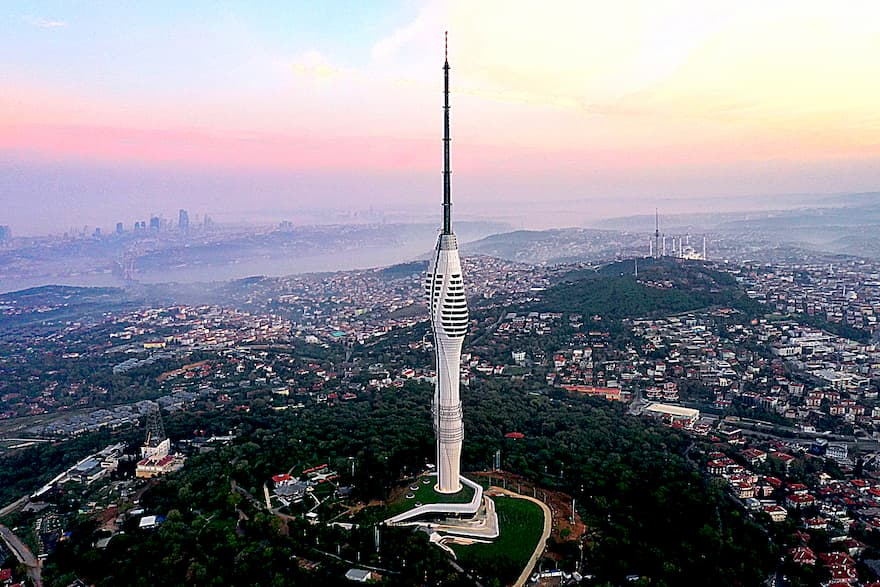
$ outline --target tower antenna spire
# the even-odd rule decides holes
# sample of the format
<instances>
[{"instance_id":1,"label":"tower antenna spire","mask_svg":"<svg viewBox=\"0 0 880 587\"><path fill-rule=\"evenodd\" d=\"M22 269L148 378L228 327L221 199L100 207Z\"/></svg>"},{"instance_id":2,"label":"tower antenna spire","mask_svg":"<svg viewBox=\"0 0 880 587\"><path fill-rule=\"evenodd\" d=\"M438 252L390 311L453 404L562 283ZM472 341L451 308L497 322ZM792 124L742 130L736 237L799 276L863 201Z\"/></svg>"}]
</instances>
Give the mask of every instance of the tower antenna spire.
<instances>
[{"instance_id":1,"label":"tower antenna spire","mask_svg":"<svg viewBox=\"0 0 880 587\"><path fill-rule=\"evenodd\" d=\"M443 186L443 234L452 234L451 219L451 181L450 158L450 140L449 99L449 74L448 51L448 30L444 34L445 46L444 79L444 135L443 139L444 151Z\"/></svg>"}]
</instances>

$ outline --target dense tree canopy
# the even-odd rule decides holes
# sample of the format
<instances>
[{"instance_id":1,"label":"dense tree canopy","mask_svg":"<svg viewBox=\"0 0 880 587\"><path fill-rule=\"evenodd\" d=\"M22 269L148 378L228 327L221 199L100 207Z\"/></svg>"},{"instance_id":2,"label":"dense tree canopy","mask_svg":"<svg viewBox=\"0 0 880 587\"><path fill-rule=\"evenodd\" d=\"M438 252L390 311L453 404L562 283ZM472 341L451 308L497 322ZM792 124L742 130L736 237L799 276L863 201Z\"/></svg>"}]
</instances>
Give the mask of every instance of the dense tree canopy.
<instances>
[{"instance_id":1,"label":"dense tree canopy","mask_svg":"<svg viewBox=\"0 0 880 587\"><path fill-rule=\"evenodd\" d=\"M184 470L160 483L141 502L148 511L167 516L168 521L156 531L144 532L132 526L102 551L89 548L98 536L88 523L81 524L51 559L47 572L51 584L62 584L75 573L99 584L144 584L175 577L183 584L297 584L315 580L315 573L339 573L339 563L317 552L325 548L391 568L404 575L388 575L388 581L404 584L421 559L419 571L435 582L454 574L439 550L429 546L423 536L403 531L387 532L385 553L375 553L369 536L274 517L245 495L262 496L262 484L271 475L295 466L328 461L339 467L343 483L354 482L357 497L365 501L385 496L400 479L414 474L432 457L433 441L429 415L430 387L412 383L401 390L377 392L360 401L308 408L295 413L253 412L239 422L240 437L234 445L192 459ZM480 386L464 391L466 423L464 470L485 468L500 448L503 468L572 493L591 532L585 558L590 572L613 582L632 572L651 578L654 585L680 585L696 576L723 585L756 585L769 561L766 538L696 471L684 454L690 443L685 435L627 416L621 406L599 400L543 397L520 391ZM303 570L291 555L322 561L321 570ZM526 438L513 441L504 439L505 432L522 431ZM354 478L350 478L349 457L354 457Z\"/></svg>"}]
</instances>

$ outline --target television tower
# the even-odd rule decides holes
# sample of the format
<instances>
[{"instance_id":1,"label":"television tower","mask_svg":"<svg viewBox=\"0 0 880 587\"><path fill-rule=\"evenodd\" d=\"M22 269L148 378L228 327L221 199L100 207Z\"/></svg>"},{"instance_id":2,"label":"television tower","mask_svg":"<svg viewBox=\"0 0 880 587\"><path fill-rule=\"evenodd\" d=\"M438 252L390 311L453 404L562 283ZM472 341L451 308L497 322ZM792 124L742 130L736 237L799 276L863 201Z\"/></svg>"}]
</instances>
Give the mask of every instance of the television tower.
<instances>
[{"instance_id":1,"label":"television tower","mask_svg":"<svg viewBox=\"0 0 880 587\"><path fill-rule=\"evenodd\" d=\"M660 251L660 242L659 219L659 210L655 208L655 222L654 245L653 249L654 253L654 258L659 257Z\"/></svg>"},{"instance_id":2,"label":"television tower","mask_svg":"<svg viewBox=\"0 0 880 587\"><path fill-rule=\"evenodd\" d=\"M145 446L154 447L158 447L166 438L164 427L161 416L160 407L157 403L151 401L146 417L146 437Z\"/></svg>"},{"instance_id":3,"label":"television tower","mask_svg":"<svg viewBox=\"0 0 880 587\"><path fill-rule=\"evenodd\" d=\"M452 231L451 216L450 124L449 119L449 70L447 42L444 69L443 204L443 225L426 275L425 286L435 347L436 380L432 408L433 423L436 437L436 462L438 481L435 489L441 493L456 493L461 489L460 472L460 459L463 436L462 410L459 391L461 350L468 323L468 312L456 236Z\"/></svg>"}]
</instances>

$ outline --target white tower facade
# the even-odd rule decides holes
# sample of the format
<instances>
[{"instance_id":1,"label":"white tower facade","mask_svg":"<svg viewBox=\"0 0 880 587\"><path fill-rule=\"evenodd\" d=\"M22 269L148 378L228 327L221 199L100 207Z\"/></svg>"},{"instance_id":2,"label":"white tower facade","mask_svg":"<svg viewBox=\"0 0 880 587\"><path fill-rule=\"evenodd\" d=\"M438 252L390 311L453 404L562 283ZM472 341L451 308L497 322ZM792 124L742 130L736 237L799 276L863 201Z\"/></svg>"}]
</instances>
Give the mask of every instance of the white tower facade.
<instances>
[{"instance_id":1,"label":"white tower facade","mask_svg":"<svg viewBox=\"0 0 880 587\"><path fill-rule=\"evenodd\" d=\"M441 493L456 493L461 489L460 472L460 455L464 435L460 394L460 359L462 347L468 324L468 312L456 237L451 229L451 188L449 110L449 65L447 56L444 66L444 162L443 227L427 272L425 284L435 348L436 381L432 407L433 421L436 438L437 491Z\"/></svg>"},{"instance_id":2,"label":"white tower facade","mask_svg":"<svg viewBox=\"0 0 880 587\"><path fill-rule=\"evenodd\" d=\"M462 347L468 324L468 312L456 237L452 234L441 234L425 280L435 348L436 381L432 409L436 442L437 491L441 493L455 493L461 489L460 476L460 459L462 443L464 436L460 395L460 360Z\"/></svg>"}]
</instances>

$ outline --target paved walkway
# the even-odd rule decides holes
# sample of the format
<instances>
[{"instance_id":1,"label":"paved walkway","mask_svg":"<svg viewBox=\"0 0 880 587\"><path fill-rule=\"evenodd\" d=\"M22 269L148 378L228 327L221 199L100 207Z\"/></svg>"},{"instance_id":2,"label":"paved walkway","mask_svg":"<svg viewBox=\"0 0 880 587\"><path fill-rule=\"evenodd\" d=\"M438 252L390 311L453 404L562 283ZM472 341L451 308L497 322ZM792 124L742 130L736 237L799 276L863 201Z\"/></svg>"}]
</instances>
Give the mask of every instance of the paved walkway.
<instances>
[{"instance_id":1,"label":"paved walkway","mask_svg":"<svg viewBox=\"0 0 880 587\"><path fill-rule=\"evenodd\" d=\"M543 553L546 546L546 542L551 533L552 527L552 513L548 506L541 501L534 498L516 493L500 487L492 486L488 491L503 494L515 498L528 500L538 505L542 510L544 514L544 522L542 534L536 548L522 572L513 585L515 587L521 587L526 584L538 560Z\"/></svg>"}]
</instances>

